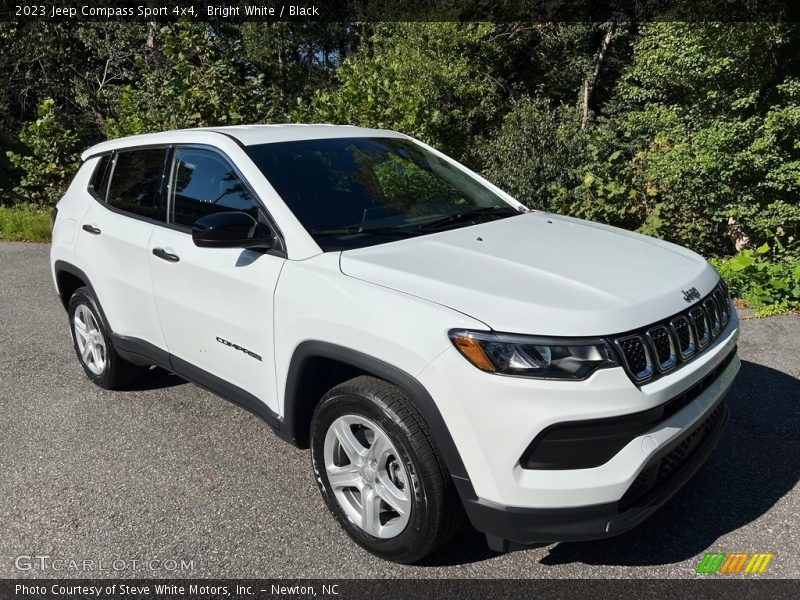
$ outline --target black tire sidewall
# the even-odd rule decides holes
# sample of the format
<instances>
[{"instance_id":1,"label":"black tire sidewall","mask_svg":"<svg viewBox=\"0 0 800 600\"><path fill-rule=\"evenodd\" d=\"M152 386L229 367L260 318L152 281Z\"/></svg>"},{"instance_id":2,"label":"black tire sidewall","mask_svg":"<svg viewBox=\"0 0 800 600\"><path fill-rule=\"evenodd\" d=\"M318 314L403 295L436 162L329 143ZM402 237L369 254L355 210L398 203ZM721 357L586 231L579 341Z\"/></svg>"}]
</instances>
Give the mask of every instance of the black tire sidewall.
<instances>
[{"instance_id":1,"label":"black tire sidewall","mask_svg":"<svg viewBox=\"0 0 800 600\"><path fill-rule=\"evenodd\" d=\"M413 562L418 559L422 549L428 546L433 535L431 511L438 509L431 505L431 476L439 476L431 472L420 459L411 441L412 435L393 411L372 396L350 391L333 393L322 400L315 413L311 431L312 461L317 484L328 507L351 538L370 552L386 559L398 562ZM388 539L377 538L365 532L347 517L335 497L328 481L324 463L324 440L330 424L337 418L349 414L363 416L377 424L391 439L409 476L413 499L410 519L404 531L396 537Z\"/></svg>"}]
</instances>

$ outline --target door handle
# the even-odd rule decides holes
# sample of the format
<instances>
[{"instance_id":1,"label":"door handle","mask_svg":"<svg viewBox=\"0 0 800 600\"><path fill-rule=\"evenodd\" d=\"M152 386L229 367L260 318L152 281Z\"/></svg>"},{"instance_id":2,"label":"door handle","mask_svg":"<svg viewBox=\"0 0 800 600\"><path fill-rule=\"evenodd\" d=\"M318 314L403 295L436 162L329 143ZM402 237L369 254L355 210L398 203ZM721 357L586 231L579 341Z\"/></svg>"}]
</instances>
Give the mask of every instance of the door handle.
<instances>
[{"instance_id":1,"label":"door handle","mask_svg":"<svg viewBox=\"0 0 800 600\"><path fill-rule=\"evenodd\" d=\"M180 259L178 255L167 252L161 248L155 248L152 251L153 255L158 257L169 262L178 262Z\"/></svg>"},{"instance_id":2,"label":"door handle","mask_svg":"<svg viewBox=\"0 0 800 600\"><path fill-rule=\"evenodd\" d=\"M91 234L95 235L99 235L102 231L100 229L89 224L84 224L82 227L83 230Z\"/></svg>"}]
</instances>

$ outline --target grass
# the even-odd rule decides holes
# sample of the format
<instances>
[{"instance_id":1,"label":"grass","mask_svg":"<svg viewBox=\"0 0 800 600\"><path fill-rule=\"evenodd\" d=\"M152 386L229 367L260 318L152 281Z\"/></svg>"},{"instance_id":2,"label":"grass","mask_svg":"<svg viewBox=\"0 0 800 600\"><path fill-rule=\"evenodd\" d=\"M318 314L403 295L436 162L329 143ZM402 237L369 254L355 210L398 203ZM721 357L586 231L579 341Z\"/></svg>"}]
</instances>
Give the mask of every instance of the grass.
<instances>
[{"instance_id":1,"label":"grass","mask_svg":"<svg viewBox=\"0 0 800 600\"><path fill-rule=\"evenodd\" d=\"M0 240L39 242L50 242L51 227L50 222L51 209L38 207L33 205L19 205L12 207L0 207Z\"/></svg>"}]
</instances>

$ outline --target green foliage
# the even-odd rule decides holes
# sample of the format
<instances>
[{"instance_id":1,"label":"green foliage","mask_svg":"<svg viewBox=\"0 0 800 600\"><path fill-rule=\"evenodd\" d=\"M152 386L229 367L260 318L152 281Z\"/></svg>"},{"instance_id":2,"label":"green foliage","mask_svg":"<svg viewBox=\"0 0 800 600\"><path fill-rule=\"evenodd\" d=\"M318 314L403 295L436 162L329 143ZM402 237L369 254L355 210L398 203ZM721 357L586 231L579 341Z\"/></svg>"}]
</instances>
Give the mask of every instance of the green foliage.
<instances>
[{"instance_id":1,"label":"green foliage","mask_svg":"<svg viewBox=\"0 0 800 600\"><path fill-rule=\"evenodd\" d=\"M329 23L299 21L293 22L246 22L240 28L241 46L236 54L256 72L263 76L263 98L270 108L270 120L288 121L298 98L312 98L317 91L330 89L336 81L336 71L341 62L354 51L358 43L358 36L354 27L345 23Z\"/></svg>"},{"instance_id":2,"label":"green foliage","mask_svg":"<svg viewBox=\"0 0 800 600\"><path fill-rule=\"evenodd\" d=\"M619 74L613 91L606 90L605 114L596 115L583 127L576 112L562 105L556 109L544 99L514 101L501 126L476 151L486 175L530 205L600 221L674 241L705 254L726 255L742 244L759 245L776 235L783 240L800 237L800 69L792 57L800 50L800 28L774 23L696 23L658 22L642 27L633 41L627 65L620 66L619 52L614 61ZM572 44L596 32L578 25L572 34L555 36ZM570 57L573 70L582 59ZM591 64L583 58L584 70Z\"/></svg>"},{"instance_id":3,"label":"green foliage","mask_svg":"<svg viewBox=\"0 0 800 600\"><path fill-rule=\"evenodd\" d=\"M800 178L800 147L798 143L798 83L795 77L787 77L781 67L781 55L795 51L786 25L770 23L654 23L642 30L635 44L631 63L618 85L616 114L611 115L618 147L628 155L616 178L639 193L627 197L627 209L641 212L639 231L681 243L707 254L731 253L740 228L756 245L766 241L774 231L786 237L800 235L800 209L797 202Z\"/></svg>"},{"instance_id":4,"label":"green foliage","mask_svg":"<svg viewBox=\"0 0 800 600\"><path fill-rule=\"evenodd\" d=\"M46 99L38 106L38 119L27 124L19 134L19 139L30 153L24 154L8 151L7 155L12 165L23 173L18 185L13 188L13 193L23 201L43 206L54 205L65 191L79 164L80 136L77 132L66 128L53 99Z\"/></svg>"},{"instance_id":5,"label":"green foliage","mask_svg":"<svg viewBox=\"0 0 800 600\"><path fill-rule=\"evenodd\" d=\"M471 139L496 117L500 103L499 83L486 72L492 65L487 59L494 49L490 38L496 26L489 24L427 23L388 23L377 26L368 46L364 45L358 54L344 61L337 71L338 86L332 89L318 91L309 102L300 102L294 114L294 120L346 124L395 129L423 140L459 157L466 153Z\"/></svg>"},{"instance_id":6,"label":"green foliage","mask_svg":"<svg viewBox=\"0 0 800 600\"><path fill-rule=\"evenodd\" d=\"M630 182L619 175L627 164L618 145L612 125L607 121L600 121L584 135L583 160L578 166L568 168L569 179L553 189L555 210L585 219L598 221L631 230L643 230L660 220L659 206L653 204L645 193L631 186Z\"/></svg>"},{"instance_id":7,"label":"green foliage","mask_svg":"<svg viewBox=\"0 0 800 600\"><path fill-rule=\"evenodd\" d=\"M718 270L728 285L732 294L742 299L747 306L756 310L756 316L767 316L800 309L800 246L795 242L790 246L785 246L776 237L772 245L765 243L755 249L746 249L728 259L712 259L712 263Z\"/></svg>"},{"instance_id":8,"label":"green foliage","mask_svg":"<svg viewBox=\"0 0 800 600\"><path fill-rule=\"evenodd\" d=\"M563 105L552 109L546 100L523 97L513 102L498 131L487 139L479 141L474 152L477 162L482 165L483 174L500 187L531 208L550 210L558 207L554 200L560 197L561 189L571 186L587 158L586 146L589 138L580 130L580 115L577 109Z\"/></svg>"},{"instance_id":9,"label":"green foliage","mask_svg":"<svg viewBox=\"0 0 800 600\"><path fill-rule=\"evenodd\" d=\"M12 207L0 207L0 240L39 242L45 242L50 240L51 229L50 224L50 210L44 209L40 206L27 204L22 204Z\"/></svg>"},{"instance_id":10,"label":"green foliage","mask_svg":"<svg viewBox=\"0 0 800 600\"><path fill-rule=\"evenodd\" d=\"M219 125L233 125L248 122L258 122L263 116L263 104L259 96L260 77L241 74L239 66L231 59L241 50L237 39L230 40L230 47L225 47L222 39L205 24L180 23L176 25L162 27L157 36L159 52L136 55L137 83L122 86L113 91L113 115L105 120L109 135L113 137L180 128Z\"/></svg>"},{"instance_id":11,"label":"green foliage","mask_svg":"<svg viewBox=\"0 0 800 600\"><path fill-rule=\"evenodd\" d=\"M156 23L0 23L0 43L14 51L0 54L0 174L6 202L26 204L13 218L17 224L33 211L26 203L47 206L56 201L72 177L81 150L104 138L175 128L271 121L327 122L389 128L415 136L470 164L529 206L600 221L680 243L707 255L726 257L715 261L735 292L762 314L796 308L796 265L800 235L800 24L775 22L722 23L662 21L639 24L603 23L475 23L443 22L391 23L174 23L160 28ZM398 200L427 192L418 177L416 187L389 169L385 183Z\"/></svg>"}]
</instances>

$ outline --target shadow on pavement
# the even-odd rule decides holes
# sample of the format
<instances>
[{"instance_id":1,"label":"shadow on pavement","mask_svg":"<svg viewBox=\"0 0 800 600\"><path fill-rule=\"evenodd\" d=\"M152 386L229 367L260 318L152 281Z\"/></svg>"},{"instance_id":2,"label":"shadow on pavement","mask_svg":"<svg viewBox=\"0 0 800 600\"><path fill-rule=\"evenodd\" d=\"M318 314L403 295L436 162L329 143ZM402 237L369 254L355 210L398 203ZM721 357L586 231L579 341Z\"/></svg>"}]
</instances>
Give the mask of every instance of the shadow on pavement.
<instances>
[{"instance_id":1,"label":"shadow on pavement","mask_svg":"<svg viewBox=\"0 0 800 600\"><path fill-rule=\"evenodd\" d=\"M172 373L158 367L152 367L148 372L144 374L136 380L119 391L146 391L169 388L188 383L186 380Z\"/></svg>"},{"instance_id":2,"label":"shadow on pavement","mask_svg":"<svg viewBox=\"0 0 800 600\"><path fill-rule=\"evenodd\" d=\"M731 412L730 426L709 460L678 494L648 520L625 534L600 541L558 544L539 562L544 565L558 565L578 562L593 565L639 566L666 564L684 561L705 551L720 537L759 518L792 489L800 477L800 456L797 452L797 440L800 429L800 380L779 371L743 360L741 370L726 400ZM498 555L487 547L483 535L467 526L449 543L426 561L425 566L459 565L486 560Z\"/></svg>"}]
</instances>

